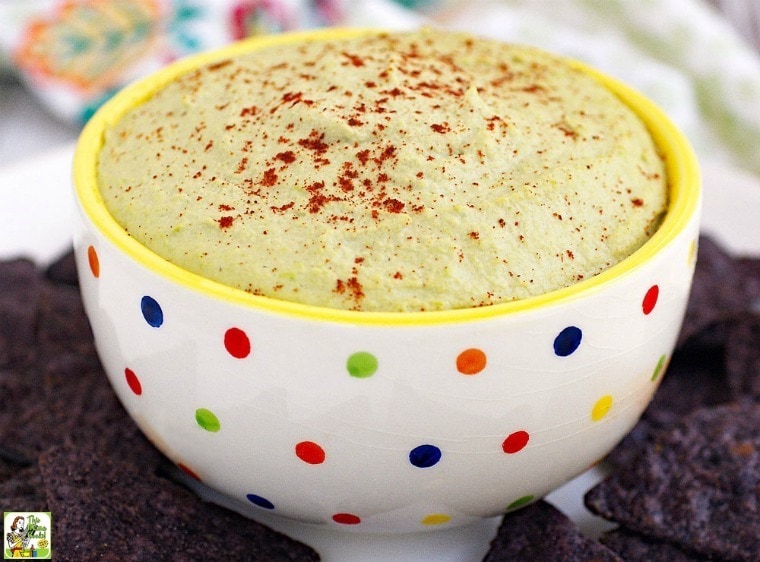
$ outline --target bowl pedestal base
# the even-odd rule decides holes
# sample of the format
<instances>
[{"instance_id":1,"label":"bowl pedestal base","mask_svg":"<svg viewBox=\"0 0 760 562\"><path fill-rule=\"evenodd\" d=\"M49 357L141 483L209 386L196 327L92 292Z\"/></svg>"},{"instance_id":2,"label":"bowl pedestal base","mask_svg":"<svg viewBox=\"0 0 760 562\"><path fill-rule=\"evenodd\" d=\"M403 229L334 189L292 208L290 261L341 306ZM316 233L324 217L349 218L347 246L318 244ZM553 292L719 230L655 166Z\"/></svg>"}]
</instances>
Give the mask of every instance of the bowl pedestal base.
<instances>
[{"instance_id":1,"label":"bowl pedestal base","mask_svg":"<svg viewBox=\"0 0 760 562\"><path fill-rule=\"evenodd\" d=\"M328 527L313 525L270 515L261 510L223 495L189 478L187 484L203 499L236 512L310 546L318 552L323 562L353 562L359 560L363 562L427 562L431 560L446 562L481 561L486 553L501 521L501 516L480 520L472 524L418 533L363 533L351 531L345 532Z\"/></svg>"}]
</instances>

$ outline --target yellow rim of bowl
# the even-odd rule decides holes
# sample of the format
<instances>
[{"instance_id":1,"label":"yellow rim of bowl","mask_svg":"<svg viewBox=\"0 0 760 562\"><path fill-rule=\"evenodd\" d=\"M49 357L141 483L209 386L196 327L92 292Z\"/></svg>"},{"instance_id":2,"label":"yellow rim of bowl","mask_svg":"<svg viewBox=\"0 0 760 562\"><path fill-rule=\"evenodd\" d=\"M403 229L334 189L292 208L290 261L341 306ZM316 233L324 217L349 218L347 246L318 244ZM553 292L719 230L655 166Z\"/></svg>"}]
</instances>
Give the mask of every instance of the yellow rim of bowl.
<instances>
[{"instance_id":1,"label":"yellow rim of bowl","mask_svg":"<svg viewBox=\"0 0 760 562\"><path fill-rule=\"evenodd\" d=\"M251 38L215 51L195 55L179 61L123 89L99 109L84 128L76 147L73 166L73 177L76 195L83 211L101 233L116 247L150 270L193 290L233 303L265 311L295 316L305 319L367 325L399 326L464 322L529 311L587 294L636 269L656 254L681 232L698 209L701 184L700 173L695 154L685 137L659 107L641 94L620 82L578 61L568 61L575 67L595 77L624 102L643 120L665 160L669 186L669 207L661 226L647 242L629 257L593 277L565 288L528 298L483 307L419 312L374 312L342 310L297 303L255 295L205 278L174 265L151 251L127 234L107 210L97 185L97 157L103 142L104 131L115 124L128 110L140 104L177 77L199 66L240 54L282 44L295 42L345 39L385 32L377 29L332 29L276 34Z\"/></svg>"}]
</instances>

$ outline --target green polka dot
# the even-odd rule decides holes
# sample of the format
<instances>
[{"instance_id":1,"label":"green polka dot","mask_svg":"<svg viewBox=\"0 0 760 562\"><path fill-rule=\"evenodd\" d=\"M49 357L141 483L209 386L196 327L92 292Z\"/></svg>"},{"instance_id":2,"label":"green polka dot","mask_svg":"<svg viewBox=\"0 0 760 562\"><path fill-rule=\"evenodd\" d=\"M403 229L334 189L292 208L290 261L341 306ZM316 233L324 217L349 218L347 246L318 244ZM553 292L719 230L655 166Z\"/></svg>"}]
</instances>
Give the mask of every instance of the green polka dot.
<instances>
[{"instance_id":1,"label":"green polka dot","mask_svg":"<svg viewBox=\"0 0 760 562\"><path fill-rule=\"evenodd\" d=\"M666 362L666 355L663 354L659 359L651 378L651 381L655 381L661 374Z\"/></svg>"},{"instance_id":2,"label":"green polka dot","mask_svg":"<svg viewBox=\"0 0 760 562\"><path fill-rule=\"evenodd\" d=\"M356 352L349 356L346 366L348 371L351 376L359 378L364 378L372 376L376 371L378 367L378 362L376 357L370 353L362 351L363 352Z\"/></svg>"},{"instance_id":3,"label":"green polka dot","mask_svg":"<svg viewBox=\"0 0 760 562\"><path fill-rule=\"evenodd\" d=\"M220 424L219 420L215 414L209 410L204 408L200 408L196 410L195 417L196 421L200 427L210 432L218 432L220 429Z\"/></svg>"},{"instance_id":4,"label":"green polka dot","mask_svg":"<svg viewBox=\"0 0 760 562\"><path fill-rule=\"evenodd\" d=\"M515 510L526 505L530 503L534 500L535 496L533 495L526 495L514 501L507 506L507 511Z\"/></svg>"}]
</instances>

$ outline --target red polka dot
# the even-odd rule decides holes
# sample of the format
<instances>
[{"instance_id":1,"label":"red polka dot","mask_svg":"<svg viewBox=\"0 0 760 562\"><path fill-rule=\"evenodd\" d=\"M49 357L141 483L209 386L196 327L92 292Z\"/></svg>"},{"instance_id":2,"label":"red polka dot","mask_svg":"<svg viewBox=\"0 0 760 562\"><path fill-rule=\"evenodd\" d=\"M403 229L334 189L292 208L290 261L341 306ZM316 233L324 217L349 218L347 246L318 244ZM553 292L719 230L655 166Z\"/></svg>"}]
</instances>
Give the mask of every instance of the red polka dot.
<instances>
[{"instance_id":1,"label":"red polka dot","mask_svg":"<svg viewBox=\"0 0 760 562\"><path fill-rule=\"evenodd\" d=\"M227 351L234 357L240 359L247 357L251 351L251 346L250 341L246 333L238 328L234 327L227 330L224 336L224 344Z\"/></svg>"},{"instance_id":2,"label":"red polka dot","mask_svg":"<svg viewBox=\"0 0 760 562\"><path fill-rule=\"evenodd\" d=\"M124 372L126 381L129 387L135 395L141 396L142 392L141 384L139 379L134 372L130 368L126 368Z\"/></svg>"},{"instance_id":3,"label":"red polka dot","mask_svg":"<svg viewBox=\"0 0 760 562\"><path fill-rule=\"evenodd\" d=\"M87 249L87 254L89 267L92 274L95 278L99 278L100 270L99 260L97 252L94 247L90 245Z\"/></svg>"},{"instance_id":4,"label":"red polka dot","mask_svg":"<svg viewBox=\"0 0 760 562\"><path fill-rule=\"evenodd\" d=\"M200 477L191 469L184 464L182 463L178 463L177 466L185 473L197 481L201 481Z\"/></svg>"},{"instance_id":5,"label":"red polka dot","mask_svg":"<svg viewBox=\"0 0 760 562\"><path fill-rule=\"evenodd\" d=\"M643 300L642 305L643 313L646 315L650 314L654 308L657 302L659 294L659 289L658 285L654 285L649 288Z\"/></svg>"},{"instance_id":6,"label":"red polka dot","mask_svg":"<svg viewBox=\"0 0 760 562\"><path fill-rule=\"evenodd\" d=\"M530 436L526 431L521 430L512 433L503 441L502 448L505 453L510 454L516 453L523 449L528 443Z\"/></svg>"},{"instance_id":7,"label":"red polka dot","mask_svg":"<svg viewBox=\"0 0 760 562\"><path fill-rule=\"evenodd\" d=\"M361 518L353 514L347 513L338 513L332 516L332 518L336 523L347 525L355 525L361 523Z\"/></svg>"},{"instance_id":8,"label":"red polka dot","mask_svg":"<svg viewBox=\"0 0 760 562\"><path fill-rule=\"evenodd\" d=\"M324 462L326 457L324 449L316 443L309 441L304 441L297 444L295 448L296 455L303 461L309 464L320 464Z\"/></svg>"},{"instance_id":9,"label":"red polka dot","mask_svg":"<svg viewBox=\"0 0 760 562\"><path fill-rule=\"evenodd\" d=\"M457 369L461 374L472 375L479 373L486 367L486 355L482 350L475 348L471 348L461 352L457 357L456 362Z\"/></svg>"}]
</instances>

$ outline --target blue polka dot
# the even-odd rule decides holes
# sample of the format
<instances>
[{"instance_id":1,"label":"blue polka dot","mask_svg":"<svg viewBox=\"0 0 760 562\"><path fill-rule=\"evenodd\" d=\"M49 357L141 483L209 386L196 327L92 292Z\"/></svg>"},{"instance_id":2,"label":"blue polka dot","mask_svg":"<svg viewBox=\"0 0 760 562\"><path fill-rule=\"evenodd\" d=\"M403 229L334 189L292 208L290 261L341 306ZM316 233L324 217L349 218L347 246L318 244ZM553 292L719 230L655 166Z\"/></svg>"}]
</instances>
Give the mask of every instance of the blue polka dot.
<instances>
[{"instance_id":1,"label":"blue polka dot","mask_svg":"<svg viewBox=\"0 0 760 562\"><path fill-rule=\"evenodd\" d=\"M162 309L156 300L149 296L143 296L141 300L141 309L143 317L150 326L155 327L159 327L163 324L164 318Z\"/></svg>"},{"instance_id":2,"label":"blue polka dot","mask_svg":"<svg viewBox=\"0 0 760 562\"><path fill-rule=\"evenodd\" d=\"M554 341L554 350L556 355L563 357L569 356L577 350L582 340L582 332L578 327L570 326L563 329L557 336Z\"/></svg>"},{"instance_id":3,"label":"blue polka dot","mask_svg":"<svg viewBox=\"0 0 760 562\"><path fill-rule=\"evenodd\" d=\"M440 449L434 445L424 444L414 448L410 453L409 456L410 463L416 467L421 468L428 468L433 466L440 461L442 454Z\"/></svg>"},{"instance_id":4,"label":"blue polka dot","mask_svg":"<svg viewBox=\"0 0 760 562\"><path fill-rule=\"evenodd\" d=\"M265 509L274 509L274 505L268 500L260 496L253 494L247 494L247 499L253 504Z\"/></svg>"}]
</instances>

